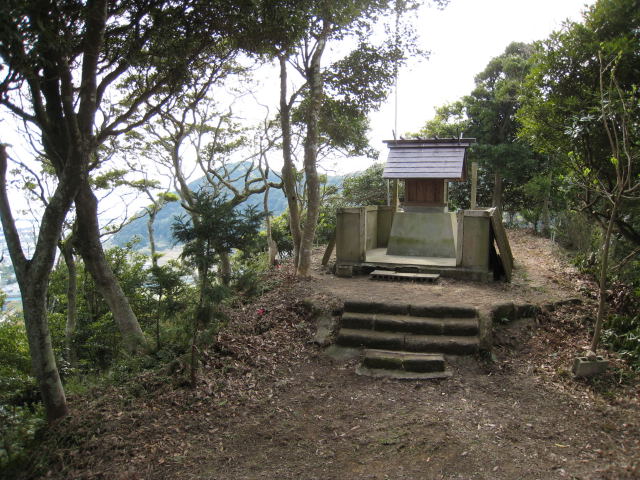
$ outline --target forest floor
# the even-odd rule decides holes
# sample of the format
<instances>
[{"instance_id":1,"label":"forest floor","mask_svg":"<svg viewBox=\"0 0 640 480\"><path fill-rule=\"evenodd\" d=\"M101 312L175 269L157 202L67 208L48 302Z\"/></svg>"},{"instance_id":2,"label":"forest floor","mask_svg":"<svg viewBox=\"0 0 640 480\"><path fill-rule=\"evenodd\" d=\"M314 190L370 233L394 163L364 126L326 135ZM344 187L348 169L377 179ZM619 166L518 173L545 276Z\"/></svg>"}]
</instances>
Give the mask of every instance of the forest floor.
<instances>
[{"instance_id":1,"label":"forest floor","mask_svg":"<svg viewBox=\"0 0 640 480\"><path fill-rule=\"evenodd\" d=\"M72 415L46 436L32 463L48 465L39 478L68 479L485 479L640 479L640 381L614 354L607 354L613 365L607 374L594 380L575 380L570 373L571 360L587 346L588 328L593 322L592 284L568 265L560 249L546 240L517 231L509 232L517 266L514 283L486 285L446 280L434 285L374 282L364 279L337 279L318 270L310 281L295 281L284 266L271 276L274 288L254 302L229 310L230 322L203 355L203 367L196 389L181 386L180 373L148 372L120 387L101 387L70 399ZM468 304L478 306L520 300L543 303L582 295L584 304L567 306L497 328L492 360L470 357L453 362L454 377L440 381L396 381L356 376L354 361L335 361L311 341L316 327L302 300L312 296L330 308L342 299L375 297L381 291L391 300Z\"/></svg>"}]
</instances>

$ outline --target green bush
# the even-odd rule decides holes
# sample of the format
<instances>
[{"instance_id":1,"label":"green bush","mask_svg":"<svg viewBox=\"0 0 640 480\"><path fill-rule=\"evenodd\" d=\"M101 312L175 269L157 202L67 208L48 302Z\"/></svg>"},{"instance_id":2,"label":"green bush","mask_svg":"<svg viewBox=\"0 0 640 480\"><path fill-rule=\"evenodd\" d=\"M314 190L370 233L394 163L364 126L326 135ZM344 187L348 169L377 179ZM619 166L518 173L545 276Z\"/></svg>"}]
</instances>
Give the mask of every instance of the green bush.
<instances>
[{"instance_id":1,"label":"green bush","mask_svg":"<svg viewBox=\"0 0 640 480\"><path fill-rule=\"evenodd\" d=\"M288 213L286 212L272 219L271 223L273 240L275 241L279 252L282 257L290 257L293 253L293 242L290 231ZM262 231L260 235L265 235ZM264 243L266 248L266 239Z\"/></svg>"},{"instance_id":2,"label":"green bush","mask_svg":"<svg viewBox=\"0 0 640 480\"><path fill-rule=\"evenodd\" d=\"M25 461L29 451L29 446L39 430L46 424L44 417L43 410L40 404L36 404L32 406L17 406L0 404L0 479L6 474L6 478L12 478L13 465L17 465Z\"/></svg>"},{"instance_id":3,"label":"green bush","mask_svg":"<svg viewBox=\"0 0 640 480\"><path fill-rule=\"evenodd\" d=\"M24 457L26 447L33 438L36 432L44 423L42 409L39 403L39 396L34 379L31 375L31 365L27 337L22 317L15 314L5 317L0 323L0 471L9 471L12 463Z\"/></svg>"},{"instance_id":4,"label":"green bush","mask_svg":"<svg viewBox=\"0 0 640 480\"><path fill-rule=\"evenodd\" d=\"M611 349L617 352L636 370L640 370L640 316L634 316L614 315L609 320L603 333L603 339L606 345Z\"/></svg>"}]
</instances>

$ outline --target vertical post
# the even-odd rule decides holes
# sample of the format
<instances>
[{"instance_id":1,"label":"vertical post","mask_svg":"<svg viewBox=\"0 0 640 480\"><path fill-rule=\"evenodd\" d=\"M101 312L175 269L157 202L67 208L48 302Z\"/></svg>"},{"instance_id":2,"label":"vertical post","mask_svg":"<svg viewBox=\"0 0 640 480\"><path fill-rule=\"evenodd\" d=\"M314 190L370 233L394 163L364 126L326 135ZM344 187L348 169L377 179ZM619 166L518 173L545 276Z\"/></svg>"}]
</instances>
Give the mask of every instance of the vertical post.
<instances>
[{"instance_id":1,"label":"vertical post","mask_svg":"<svg viewBox=\"0 0 640 480\"><path fill-rule=\"evenodd\" d=\"M449 195L449 183L447 179L446 179L444 180L443 181L443 195L444 211L446 212L448 211Z\"/></svg>"},{"instance_id":2,"label":"vertical post","mask_svg":"<svg viewBox=\"0 0 640 480\"><path fill-rule=\"evenodd\" d=\"M398 199L399 193L399 180L397 179L393 179L392 182L391 201L391 205L393 208L393 212L397 211L399 203L399 197Z\"/></svg>"},{"instance_id":3,"label":"vertical post","mask_svg":"<svg viewBox=\"0 0 640 480\"><path fill-rule=\"evenodd\" d=\"M478 166L477 162L472 162L472 171L471 188L470 205L470 209L475 209L477 205L477 182Z\"/></svg>"},{"instance_id":4,"label":"vertical post","mask_svg":"<svg viewBox=\"0 0 640 480\"><path fill-rule=\"evenodd\" d=\"M360 207L359 210L359 261L362 262L366 261L366 248L367 244L366 240L367 226L367 211L366 207Z\"/></svg>"}]
</instances>

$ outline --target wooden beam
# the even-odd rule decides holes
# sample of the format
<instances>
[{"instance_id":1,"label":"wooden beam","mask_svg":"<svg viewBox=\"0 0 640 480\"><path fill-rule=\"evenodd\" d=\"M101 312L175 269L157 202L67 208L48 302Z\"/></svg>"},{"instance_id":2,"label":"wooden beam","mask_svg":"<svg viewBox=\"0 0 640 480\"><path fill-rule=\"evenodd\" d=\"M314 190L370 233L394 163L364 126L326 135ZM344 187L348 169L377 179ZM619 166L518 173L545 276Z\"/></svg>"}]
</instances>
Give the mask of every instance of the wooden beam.
<instances>
[{"instance_id":1,"label":"wooden beam","mask_svg":"<svg viewBox=\"0 0 640 480\"><path fill-rule=\"evenodd\" d=\"M477 205L477 186L478 166L477 162L472 162L472 171L471 192L470 205L470 209L476 209Z\"/></svg>"}]
</instances>

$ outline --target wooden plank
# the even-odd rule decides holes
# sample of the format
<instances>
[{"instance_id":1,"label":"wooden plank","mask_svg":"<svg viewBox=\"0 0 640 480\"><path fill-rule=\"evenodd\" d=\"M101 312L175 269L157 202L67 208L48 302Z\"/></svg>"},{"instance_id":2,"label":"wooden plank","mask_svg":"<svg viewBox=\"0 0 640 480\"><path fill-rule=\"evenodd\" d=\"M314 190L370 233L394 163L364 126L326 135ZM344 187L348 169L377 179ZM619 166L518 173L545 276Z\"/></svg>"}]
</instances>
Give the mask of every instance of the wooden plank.
<instances>
[{"instance_id":1,"label":"wooden plank","mask_svg":"<svg viewBox=\"0 0 640 480\"><path fill-rule=\"evenodd\" d=\"M472 173L471 192L470 205L470 209L475 209L477 205L477 191L478 169L478 163L473 161L472 166Z\"/></svg>"},{"instance_id":2,"label":"wooden plank","mask_svg":"<svg viewBox=\"0 0 640 480\"><path fill-rule=\"evenodd\" d=\"M371 279L386 280L397 280L418 281L427 282L425 281L434 282L441 276L438 274L418 273L399 272L384 270L375 270L369 274Z\"/></svg>"},{"instance_id":3,"label":"wooden plank","mask_svg":"<svg viewBox=\"0 0 640 480\"><path fill-rule=\"evenodd\" d=\"M498 211L495 207L490 210L491 225L495 238L499 256L504 268L507 281L511 281L513 266L513 256L510 247L507 235Z\"/></svg>"}]
</instances>

